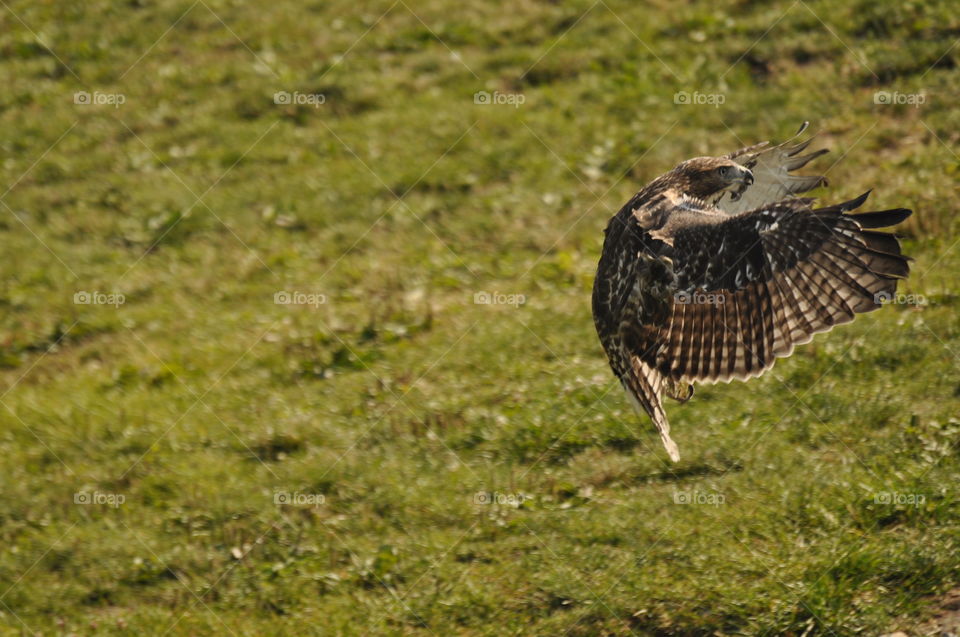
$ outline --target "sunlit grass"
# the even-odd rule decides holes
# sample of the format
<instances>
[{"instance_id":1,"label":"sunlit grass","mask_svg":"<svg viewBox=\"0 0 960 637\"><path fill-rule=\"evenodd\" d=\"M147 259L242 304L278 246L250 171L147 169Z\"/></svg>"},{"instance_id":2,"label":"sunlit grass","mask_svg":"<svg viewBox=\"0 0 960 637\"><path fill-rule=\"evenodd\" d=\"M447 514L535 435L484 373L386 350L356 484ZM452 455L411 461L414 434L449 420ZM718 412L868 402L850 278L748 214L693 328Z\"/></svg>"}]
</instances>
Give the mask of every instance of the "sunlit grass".
<instances>
[{"instance_id":1,"label":"sunlit grass","mask_svg":"<svg viewBox=\"0 0 960 637\"><path fill-rule=\"evenodd\" d=\"M603 2L460 6L447 2L246 5L212 0L199 3L13 3L0 10L0 194L0 397L0 540L0 622L10 634L636 634L876 634L919 626L956 580L960 557L956 499L960 334L956 318L957 76L953 44L960 21L951 3L869 4L722 2L699 7ZM804 119L834 151L821 161L831 182L824 199L849 198L873 187L872 206L916 209L902 229L914 272L900 291L925 297L927 305L892 305L818 339L756 381L700 388L690 404L667 406L684 460L671 466L647 422L633 414L604 361L590 318L589 290L607 219L640 186L685 158L790 135ZM924 97L921 105L875 103L877 91ZM675 104L678 92L708 94L716 105ZM479 91L505 96L500 104L474 103ZM275 103L278 92L303 95L306 102Z\"/></svg>"}]
</instances>

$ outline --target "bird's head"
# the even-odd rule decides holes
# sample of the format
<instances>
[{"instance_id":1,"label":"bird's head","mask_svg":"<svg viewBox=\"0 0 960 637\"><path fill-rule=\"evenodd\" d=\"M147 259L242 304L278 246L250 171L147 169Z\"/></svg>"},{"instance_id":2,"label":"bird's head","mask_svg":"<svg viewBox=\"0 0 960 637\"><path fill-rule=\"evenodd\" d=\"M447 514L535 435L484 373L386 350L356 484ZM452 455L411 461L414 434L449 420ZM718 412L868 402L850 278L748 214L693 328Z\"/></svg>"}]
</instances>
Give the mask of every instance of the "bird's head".
<instances>
[{"instance_id":1,"label":"bird's head","mask_svg":"<svg viewBox=\"0 0 960 637\"><path fill-rule=\"evenodd\" d=\"M683 162L676 167L673 172L675 178L679 180L678 188L683 193L706 200L712 198L716 195L729 190L742 192L745 188L754 182L754 176L749 169L725 157L698 157Z\"/></svg>"}]
</instances>

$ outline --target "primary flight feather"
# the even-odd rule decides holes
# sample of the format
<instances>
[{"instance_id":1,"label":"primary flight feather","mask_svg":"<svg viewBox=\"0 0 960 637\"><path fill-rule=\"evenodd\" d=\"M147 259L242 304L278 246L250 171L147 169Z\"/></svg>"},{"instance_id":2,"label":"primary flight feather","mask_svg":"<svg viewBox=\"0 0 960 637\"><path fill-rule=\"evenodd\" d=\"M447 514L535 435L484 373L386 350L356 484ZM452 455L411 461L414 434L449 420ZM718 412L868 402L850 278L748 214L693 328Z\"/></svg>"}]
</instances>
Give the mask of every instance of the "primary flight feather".
<instances>
[{"instance_id":1,"label":"primary flight feather","mask_svg":"<svg viewBox=\"0 0 960 637\"><path fill-rule=\"evenodd\" d=\"M777 357L789 356L795 345L809 342L813 335L854 319L855 314L874 310L895 293L897 281L909 274L908 262L895 235L875 231L904 221L913 211L904 208L851 214L866 201L869 192L844 203L814 208L814 199L795 196L826 184L826 178L792 173L827 150L801 154L812 140L796 144L757 144L720 157L699 157L685 161L644 187L611 219L607 227L592 296L594 323L611 367L635 407L649 414L672 461L680 460L662 403L663 394L684 402L692 396L694 382L746 380L771 369Z\"/></svg>"}]
</instances>

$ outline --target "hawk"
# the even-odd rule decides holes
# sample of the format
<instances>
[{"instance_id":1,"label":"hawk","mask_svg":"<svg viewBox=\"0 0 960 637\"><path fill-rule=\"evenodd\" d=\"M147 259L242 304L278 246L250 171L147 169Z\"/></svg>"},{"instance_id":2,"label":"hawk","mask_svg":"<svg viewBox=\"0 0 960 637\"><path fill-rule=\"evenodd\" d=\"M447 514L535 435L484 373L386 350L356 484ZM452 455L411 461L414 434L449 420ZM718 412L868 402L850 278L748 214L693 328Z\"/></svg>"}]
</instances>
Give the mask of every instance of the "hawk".
<instances>
[{"instance_id":1,"label":"hawk","mask_svg":"<svg viewBox=\"0 0 960 637\"><path fill-rule=\"evenodd\" d=\"M908 261L895 234L876 231L903 222L913 211L903 208L856 213L871 191L844 203L815 207L815 199L796 196L828 183L823 176L805 176L792 173L828 150L801 154L813 140L793 142L807 127L806 121L792 140L771 147L767 141L722 156L690 158L644 187L609 221L591 297L595 326L611 367L635 408L649 414L672 461L680 460L661 399L664 394L682 402L693 396L693 384L748 380L770 369L777 358L789 356L796 345L809 342L814 335L853 320L856 314L874 310L895 293L897 281L909 273Z\"/></svg>"}]
</instances>

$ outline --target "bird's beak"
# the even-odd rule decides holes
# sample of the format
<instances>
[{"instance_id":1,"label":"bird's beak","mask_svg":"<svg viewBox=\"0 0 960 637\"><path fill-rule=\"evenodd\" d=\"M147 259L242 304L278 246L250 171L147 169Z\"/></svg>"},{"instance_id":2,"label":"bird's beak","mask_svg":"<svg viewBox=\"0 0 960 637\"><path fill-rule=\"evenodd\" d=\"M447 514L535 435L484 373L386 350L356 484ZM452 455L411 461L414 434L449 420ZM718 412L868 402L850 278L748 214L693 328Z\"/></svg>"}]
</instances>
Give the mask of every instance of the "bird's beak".
<instances>
[{"instance_id":1,"label":"bird's beak","mask_svg":"<svg viewBox=\"0 0 960 637\"><path fill-rule=\"evenodd\" d=\"M733 179L734 183L740 184L744 186L748 186L754 184L754 177L752 173L749 169L740 167L738 170L737 176Z\"/></svg>"},{"instance_id":2,"label":"bird's beak","mask_svg":"<svg viewBox=\"0 0 960 637\"><path fill-rule=\"evenodd\" d=\"M742 167L738 167L737 172L732 181L732 188L730 188L731 196L731 201L738 201L749 186L754 183L754 177L752 173L749 169Z\"/></svg>"}]
</instances>

